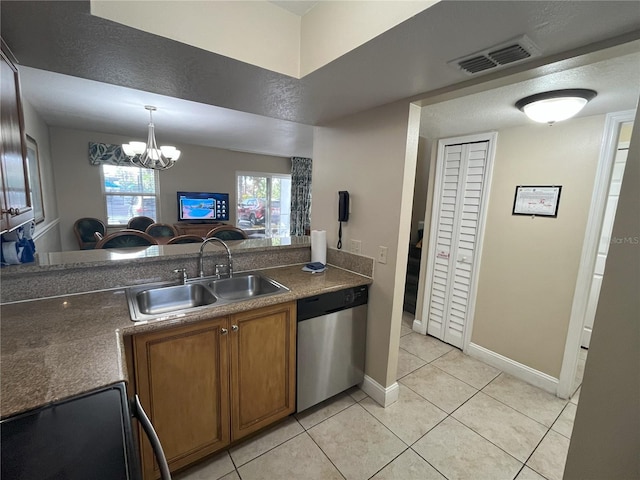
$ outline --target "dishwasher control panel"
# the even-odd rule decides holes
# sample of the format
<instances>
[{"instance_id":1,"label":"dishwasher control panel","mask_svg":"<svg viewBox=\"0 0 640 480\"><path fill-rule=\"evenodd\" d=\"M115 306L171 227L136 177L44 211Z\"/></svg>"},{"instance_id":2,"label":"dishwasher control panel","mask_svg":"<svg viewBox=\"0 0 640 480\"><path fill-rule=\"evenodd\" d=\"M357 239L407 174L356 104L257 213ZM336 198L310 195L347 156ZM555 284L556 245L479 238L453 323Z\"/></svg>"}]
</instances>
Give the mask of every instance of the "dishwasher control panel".
<instances>
[{"instance_id":1,"label":"dishwasher control panel","mask_svg":"<svg viewBox=\"0 0 640 480\"><path fill-rule=\"evenodd\" d=\"M297 305L297 317L298 321L316 317L327 314L369 303L368 302L368 285L355 287L313 296L298 300Z\"/></svg>"}]
</instances>

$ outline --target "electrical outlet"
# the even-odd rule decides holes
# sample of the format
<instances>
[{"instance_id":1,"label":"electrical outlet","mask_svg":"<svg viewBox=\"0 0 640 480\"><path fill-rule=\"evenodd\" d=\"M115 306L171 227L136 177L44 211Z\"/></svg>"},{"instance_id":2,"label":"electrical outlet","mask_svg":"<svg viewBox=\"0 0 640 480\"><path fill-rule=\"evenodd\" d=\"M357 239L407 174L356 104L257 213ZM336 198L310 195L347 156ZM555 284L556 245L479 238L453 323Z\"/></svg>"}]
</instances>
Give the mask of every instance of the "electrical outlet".
<instances>
[{"instance_id":1,"label":"electrical outlet","mask_svg":"<svg viewBox=\"0 0 640 480\"><path fill-rule=\"evenodd\" d=\"M386 264L387 263L387 259L388 247L383 246L379 246L378 257L378 262L382 264Z\"/></svg>"},{"instance_id":2,"label":"electrical outlet","mask_svg":"<svg viewBox=\"0 0 640 480\"><path fill-rule=\"evenodd\" d=\"M351 249L350 247L351 253L357 254L361 254L361 241L359 240L353 240L352 238L351 243Z\"/></svg>"}]
</instances>

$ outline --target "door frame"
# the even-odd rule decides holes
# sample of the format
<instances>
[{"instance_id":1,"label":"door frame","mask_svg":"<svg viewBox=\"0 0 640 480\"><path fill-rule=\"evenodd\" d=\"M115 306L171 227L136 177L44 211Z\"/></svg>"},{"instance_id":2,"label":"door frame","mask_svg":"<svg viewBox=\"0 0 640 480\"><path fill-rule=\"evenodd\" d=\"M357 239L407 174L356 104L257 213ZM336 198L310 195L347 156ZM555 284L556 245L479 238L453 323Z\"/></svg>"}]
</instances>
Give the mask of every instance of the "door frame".
<instances>
[{"instance_id":1,"label":"door frame","mask_svg":"<svg viewBox=\"0 0 640 480\"><path fill-rule=\"evenodd\" d=\"M633 122L635 118L635 109L607 114L605 119L604 134L601 145L591 203L589 209L591 213L588 218L575 289L560 375L557 390L557 396L561 398L568 398L573 392L574 383L585 320L586 310L593 277L607 198L611 181L613 164L618 146L620 130L623 123Z\"/></svg>"},{"instance_id":2,"label":"door frame","mask_svg":"<svg viewBox=\"0 0 640 480\"><path fill-rule=\"evenodd\" d=\"M498 132L490 130L490 132L439 139L438 144L435 169L432 207L429 213L429 236L425 280L425 287L423 291L422 307L420 320L416 319L413 324L413 330L426 336L428 328L428 314L430 307L430 294L433 281L433 275L435 263L435 248L438 217L437 213L441 205L442 184L444 173L444 152L446 146L467 143L488 142L487 158L485 169L485 179L481 201L481 209L479 218L476 251L472 264L471 283L467 313L463 335L462 349L466 352L471 339L479 273L491 185Z\"/></svg>"}]
</instances>

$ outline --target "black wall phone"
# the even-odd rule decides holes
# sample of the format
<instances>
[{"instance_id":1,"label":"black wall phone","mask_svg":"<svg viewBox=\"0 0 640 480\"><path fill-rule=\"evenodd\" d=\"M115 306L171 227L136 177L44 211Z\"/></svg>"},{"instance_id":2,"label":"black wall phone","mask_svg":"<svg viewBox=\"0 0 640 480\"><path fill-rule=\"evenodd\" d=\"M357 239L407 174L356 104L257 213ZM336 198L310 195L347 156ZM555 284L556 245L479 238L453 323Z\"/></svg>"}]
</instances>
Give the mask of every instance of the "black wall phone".
<instances>
[{"instance_id":1,"label":"black wall phone","mask_svg":"<svg viewBox=\"0 0 640 480\"><path fill-rule=\"evenodd\" d=\"M339 191L338 219L339 223L339 230L338 235L339 239L337 244L337 248L340 249L342 248L342 239L341 241L342 233L342 222L347 222L349 217L349 191Z\"/></svg>"},{"instance_id":2,"label":"black wall phone","mask_svg":"<svg viewBox=\"0 0 640 480\"><path fill-rule=\"evenodd\" d=\"M339 191L339 199L338 214L338 218L339 222L347 222L349 215L349 191Z\"/></svg>"}]
</instances>

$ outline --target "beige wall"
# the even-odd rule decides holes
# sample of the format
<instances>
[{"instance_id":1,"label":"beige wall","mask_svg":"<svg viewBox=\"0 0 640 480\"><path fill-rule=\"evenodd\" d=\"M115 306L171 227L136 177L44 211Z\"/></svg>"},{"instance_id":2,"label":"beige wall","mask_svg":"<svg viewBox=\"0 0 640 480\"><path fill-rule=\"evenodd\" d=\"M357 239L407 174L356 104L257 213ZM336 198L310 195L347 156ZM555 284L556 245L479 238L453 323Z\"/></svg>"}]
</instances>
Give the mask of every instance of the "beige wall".
<instances>
[{"instance_id":1,"label":"beige wall","mask_svg":"<svg viewBox=\"0 0 640 480\"><path fill-rule=\"evenodd\" d=\"M77 218L88 216L106 219L106 211L101 193L100 168L89 163L88 158L88 145L89 141L105 143L120 144L131 139L122 136L93 132L51 127L51 149L55 167L54 172L58 206L60 210L60 227L63 250L77 250L77 243L72 230L73 224ZM236 205L236 192L235 175L236 171L280 173L290 173L291 169L290 159L286 158L238 152L214 148L182 144L176 146L183 152L178 164L168 171L159 172L160 209L157 221L175 224L177 219L176 194L177 190L229 192L231 205ZM232 209L230 222L235 224L235 215Z\"/></svg>"},{"instance_id":2,"label":"beige wall","mask_svg":"<svg viewBox=\"0 0 640 480\"><path fill-rule=\"evenodd\" d=\"M637 209L640 204L640 114L637 113L617 209L597 311L564 475L564 480L640 479L640 298L640 216Z\"/></svg>"},{"instance_id":3,"label":"beige wall","mask_svg":"<svg viewBox=\"0 0 640 480\"><path fill-rule=\"evenodd\" d=\"M160 1L115 1L91 0L91 14L135 28L191 45L296 78L301 78L419 13L440 0L325 1L319 2L308 13L301 17L267 1L182 1L178 2Z\"/></svg>"},{"instance_id":4,"label":"beige wall","mask_svg":"<svg viewBox=\"0 0 640 480\"><path fill-rule=\"evenodd\" d=\"M299 71L300 41L300 17L266 1L101 1L91 0L91 14L135 28L201 48L283 74L298 77Z\"/></svg>"},{"instance_id":5,"label":"beige wall","mask_svg":"<svg viewBox=\"0 0 640 480\"><path fill-rule=\"evenodd\" d=\"M478 290L472 337L473 343L554 377L559 377L588 213L604 126L604 115L570 120L551 126L531 125L501 130L498 135L496 153L478 285ZM563 185L557 218L515 216L511 215L516 185Z\"/></svg>"},{"instance_id":6,"label":"beige wall","mask_svg":"<svg viewBox=\"0 0 640 480\"><path fill-rule=\"evenodd\" d=\"M23 107L25 118L25 132L37 142L38 152L45 218L44 222L37 224L34 237L37 253L60 251L61 247L58 223L58 210L55 186L53 179L53 167L50 144L49 128L41 118L31 104L23 99Z\"/></svg>"},{"instance_id":7,"label":"beige wall","mask_svg":"<svg viewBox=\"0 0 640 480\"><path fill-rule=\"evenodd\" d=\"M418 232L419 222L425 220L425 214L428 188L430 171L431 155L431 147L432 141L420 136L418 147L418 152L416 172L413 202L412 210L411 231L411 241L415 243L418 239ZM429 226L425 224L425 231Z\"/></svg>"},{"instance_id":8,"label":"beige wall","mask_svg":"<svg viewBox=\"0 0 640 480\"><path fill-rule=\"evenodd\" d=\"M378 1L330 1L318 2L311 11L304 15L301 22L300 73L301 77L321 67L426 9L440 0L416 0L410 1L386 0Z\"/></svg>"},{"instance_id":9,"label":"beige wall","mask_svg":"<svg viewBox=\"0 0 640 480\"><path fill-rule=\"evenodd\" d=\"M343 248L348 249L351 239L362 240L362 255L376 258L379 246L388 246L388 264L375 263L374 282L370 289L367 345L366 374L385 387L394 384L400 333L403 285L398 288L395 282L397 267L405 272L409 238L411 207L418 139L419 109L402 103L397 103L341 119L314 130L313 194L312 229L326 230L328 244L333 247L337 244L338 236L337 207L339 190L349 190L352 208L348 223L343 224Z\"/></svg>"}]
</instances>

